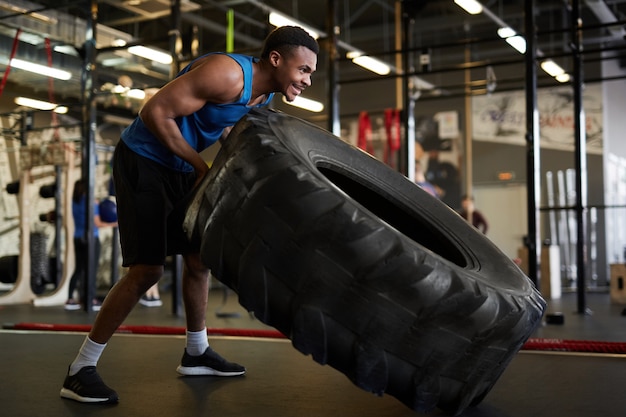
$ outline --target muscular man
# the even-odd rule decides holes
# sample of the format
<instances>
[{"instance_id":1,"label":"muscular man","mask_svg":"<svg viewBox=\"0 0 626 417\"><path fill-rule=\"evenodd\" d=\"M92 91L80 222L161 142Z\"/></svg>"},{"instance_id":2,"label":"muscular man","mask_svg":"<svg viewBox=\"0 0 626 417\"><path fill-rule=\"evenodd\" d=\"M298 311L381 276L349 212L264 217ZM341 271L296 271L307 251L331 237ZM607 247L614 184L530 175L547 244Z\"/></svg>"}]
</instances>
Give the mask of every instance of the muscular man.
<instances>
[{"instance_id":1,"label":"muscular man","mask_svg":"<svg viewBox=\"0 0 626 417\"><path fill-rule=\"evenodd\" d=\"M311 75L316 70L318 45L303 29L296 27L282 27L275 30L266 38L260 59L243 55L219 53L208 54L193 61L173 80L163 87L147 102L134 122L124 131L115 151L113 174L115 182L123 263L129 271L111 290L105 299L90 332L70 366L60 394L64 398L93 403L112 403L118 401L118 394L104 383L96 370L96 365L107 343L146 291L163 276L166 255L182 254L184 259L183 290L187 330L186 345L178 372L183 375L237 376L246 373L243 366L226 361L209 347L206 331L206 314L209 285L209 270L199 259L199 242L188 242L182 228L186 207L195 187L207 173L208 166L199 153L219 139L224 132L255 106L267 106L275 92L280 92L291 102L311 84Z\"/></svg>"}]
</instances>

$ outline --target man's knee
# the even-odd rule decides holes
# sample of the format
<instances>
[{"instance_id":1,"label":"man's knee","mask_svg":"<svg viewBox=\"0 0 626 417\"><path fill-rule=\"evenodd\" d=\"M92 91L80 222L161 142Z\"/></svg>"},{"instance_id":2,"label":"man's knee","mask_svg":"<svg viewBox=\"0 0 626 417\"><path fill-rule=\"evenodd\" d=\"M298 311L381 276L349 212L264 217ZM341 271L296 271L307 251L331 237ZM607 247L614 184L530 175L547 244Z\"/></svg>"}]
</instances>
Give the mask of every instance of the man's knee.
<instances>
[{"instance_id":1,"label":"man's knee","mask_svg":"<svg viewBox=\"0 0 626 417\"><path fill-rule=\"evenodd\" d=\"M136 284L140 292L144 292L158 282L163 275L164 269L162 265L130 265L127 275L127 278Z\"/></svg>"}]
</instances>

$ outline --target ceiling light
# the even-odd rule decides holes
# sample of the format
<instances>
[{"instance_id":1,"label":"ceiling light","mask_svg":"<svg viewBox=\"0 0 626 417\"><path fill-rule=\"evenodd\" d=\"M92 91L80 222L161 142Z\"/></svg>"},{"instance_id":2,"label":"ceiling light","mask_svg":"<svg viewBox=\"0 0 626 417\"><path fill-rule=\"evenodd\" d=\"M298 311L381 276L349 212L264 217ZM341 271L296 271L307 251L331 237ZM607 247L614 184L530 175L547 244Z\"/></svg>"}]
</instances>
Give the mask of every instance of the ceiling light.
<instances>
[{"instance_id":1,"label":"ceiling light","mask_svg":"<svg viewBox=\"0 0 626 417\"><path fill-rule=\"evenodd\" d=\"M526 42L524 38L516 33L516 31L511 28L507 26L505 27L500 27L497 32L498 36L503 39L508 43L515 49L523 55L526 51Z\"/></svg>"},{"instance_id":2,"label":"ceiling light","mask_svg":"<svg viewBox=\"0 0 626 417\"><path fill-rule=\"evenodd\" d=\"M298 96L292 101L287 101L283 95L283 102L309 111L316 112L322 112L325 106L320 102L302 97Z\"/></svg>"},{"instance_id":3,"label":"ceiling light","mask_svg":"<svg viewBox=\"0 0 626 417\"><path fill-rule=\"evenodd\" d=\"M25 8L5 2L4 1L0 4L0 8L14 12L14 13L23 15L29 18L35 19L50 25L56 25L58 21L55 17L48 16L44 14L39 13L35 11L31 11Z\"/></svg>"},{"instance_id":4,"label":"ceiling light","mask_svg":"<svg viewBox=\"0 0 626 417\"><path fill-rule=\"evenodd\" d=\"M298 26L307 31L314 39L318 39L320 35L317 31L280 13L272 11L269 15L269 23L274 26L278 27L287 26Z\"/></svg>"},{"instance_id":5,"label":"ceiling light","mask_svg":"<svg viewBox=\"0 0 626 417\"><path fill-rule=\"evenodd\" d=\"M15 58L13 58L10 62L11 67L20 69L28 71L39 74L45 76L56 78L62 80L68 80L73 76L70 72L34 63Z\"/></svg>"},{"instance_id":6,"label":"ceiling light","mask_svg":"<svg viewBox=\"0 0 626 417\"><path fill-rule=\"evenodd\" d=\"M553 77L556 77L565 73L564 69L562 68L552 60L548 59L541 62L541 68L547 73Z\"/></svg>"},{"instance_id":7,"label":"ceiling light","mask_svg":"<svg viewBox=\"0 0 626 417\"><path fill-rule=\"evenodd\" d=\"M498 36L504 39L517 35L517 33L512 28L508 27L500 27L497 32Z\"/></svg>"},{"instance_id":8,"label":"ceiling light","mask_svg":"<svg viewBox=\"0 0 626 417\"><path fill-rule=\"evenodd\" d=\"M126 92L127 90L128 89L123 86L118 84L114 86L113 86L110 91L115 94L122 94Z\"/></svg>"},{"instance_id":9,"label":"ceiling light","mask_svg":"<svg viewBox=\"0 0 626 417\"><path fill-rule=\"evenodd\" d=\"M40 110L53 110L57 113L61 113L64 114L68 112L68 108L65 106L57 106L56 104L45 101L38 100L24 97L16 97L14 101L17 105L21 106L28 107Z\"/></svg>"},{"instance_id":10,"label":"ceiling light","mask_svg":"<svg viewBox=\"0 0 626 417\"><path fill-rule=\"evenodd\" d=\"M352 62L364 68L376 73L380 75L386 75L390 73L390 66L375 58L365 55L360 55L352 58Z\"/></svg>"},{"instance_id":11,"label":"ceiling light","mask_svg":"<svg viewBox=\"0 0 626 417\"><path fill-rule=\"evenodd\" d=\"M483 7L478 1L474 0L454 0L455 3L462 8L468 13L473 15L481 13L483 11Z\"/></svg>"},{"instance_id":12,"label":"ceiling light","mask_svg":"<svg viewBox=\"0 0 626 417\"><path fill-rule=\"evenodd\" d=\"M79 56L79 55L75 47L70 45L57 45L53 47L53 51L60 53L73 56Z\"/></svg>"},{"instance_id":13,"label":"ceiling light","mask_svg":"<svg viewBox=\"0 0 626 417\"><path fill-rule=\"evenodd\" d=\"M101 62L102 66L107 67L113 67L127 63L128 59L123 57L115 57L111 58L107 58L102 60Z\"/></svg>"},{"instance_id":14,"label":"ceiling light","mask_svg":"<svg viewBox=\"0 0 626 417\"><path fill-rule=\"evenodd\" d=\"M140 89L131 89L126 92L126 96L130 98L141 100L143 100L144 99L146 95L144 91Z\"/></svg>"},{"instance_id":15,"label":"ceiling light","mask_svg":"<svg viewBox=\"0 0 626 417\"><path fill-rule=\"evenodd\" d=\"M566 73L564 69L562 68L552 60L548 59L541 62L541 68L547 73L553 77L558 81L562 83L569 82L570 80L570 75Z\"/></svg>"},{"instance_id":16,"label":"ceiling light","mask_svg":"<svg viewBox=\"0 0 626 417\"><path fill-rule=\"evenodd\" d=\"M128 118L110 114L104 114L103 117L104 122L126 126L130 125L133 121L133 119Z\"/></svg>"},{"instance_id":17,"label":"ceiling light","mask_svg":"<svg viewBox=\"0 0 626 417\"><path fill-rule=\"evenodd\" d=\"M520 53L525 55L526 49L526 43L525 38L519 35L515 36L509 37L505 39L505 41Z\"/></svg>"},{"instance_id":18,"label":"ceiling light","mask_svg":"<svg viewBox=\"0 0 626 417\"><path fill-rule=\"evenodd\" d=\"M555 79L559 82L564 83L569 82L571 78L569 74L565 73L564 73L555 77Z\"/></svg>"},{"instance_id":19,"label":"ceiling light","mask_svg":"<svg viewBox=\"0 0 626 417\"><path fill-rule=\"evenodd\" d=\"M135 45L128 48L128 52L135 55L154 61L164 64L170 64L174 61L171 55L154 49L139 45Z\"/></svg>"}]
</instances>

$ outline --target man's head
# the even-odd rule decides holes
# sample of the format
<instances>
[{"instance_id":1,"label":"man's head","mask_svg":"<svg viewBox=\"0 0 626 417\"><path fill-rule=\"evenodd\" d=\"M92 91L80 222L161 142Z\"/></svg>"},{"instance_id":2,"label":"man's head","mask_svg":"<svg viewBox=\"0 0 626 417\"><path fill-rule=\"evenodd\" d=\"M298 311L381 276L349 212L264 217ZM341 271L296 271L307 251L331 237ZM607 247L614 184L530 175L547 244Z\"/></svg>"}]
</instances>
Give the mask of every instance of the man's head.
<instances>
[{"instance_id":1,"label":"man's head","mask_svg":"<svg viewBox=\"0 0 626 417\"><path fill-rule=\"evenodd\" d=\"M316 69L319 47L316 41L306 31L299 27L287 26L275 29L266 39L262 54L261 59L268 62L273 69L273 86L274 90L282 93L288 101L292 101L306 89L311 83L311 75Z\"/></svg>"},{"instance_id":2,"label":"man's head","mask_svg":"<svg viewBox=\"0 0 626 417\"><path fill-rule=\"evenodd\" d=\"M474 201L473 196L466 194L462 196L462 208L468 211L473 210L474 210Z\"/></svg>"},{"instance_id":3,"label":"man's head","mask_svg":"<svg viewBox=\"0 0 626 417\"><path fill-rule=\"evenodd\" d=\"M313 52L317 55L319 52L319 46L316 40L312 37L302 28L295 26L285 26L274 29L265 40L262 52L260 57L265 59L269 58L270 52L274 50L284 55L291 53L296 49L301 46L305 47Z\"/></svg>"}]
</instances>

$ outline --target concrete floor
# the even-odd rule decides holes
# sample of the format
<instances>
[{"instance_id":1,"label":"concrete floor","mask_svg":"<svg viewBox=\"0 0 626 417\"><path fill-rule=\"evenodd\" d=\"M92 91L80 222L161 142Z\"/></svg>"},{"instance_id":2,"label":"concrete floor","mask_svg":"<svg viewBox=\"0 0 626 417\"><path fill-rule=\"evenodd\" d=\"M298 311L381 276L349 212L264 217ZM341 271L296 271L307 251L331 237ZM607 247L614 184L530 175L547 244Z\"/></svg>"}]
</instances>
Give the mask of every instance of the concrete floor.
<instances>
[{"instance_id":1,"label":"concrete floor","mask_svg":"<svg viewBox=\"0 0 626 417\"><path fill-rule=\"evenodd\" d=\"M115 406L89 406L61 399L58 394L67 366L74 356L84 337L84 333L21 331L10 330L12 323L27 322L59 324L91 324L96 314L79 311L65 311L63 306L37 307L30 305L0 306L0 317L4 330L0 330L0 401L3 415L14 417L25 416L134 416L252 416L295 417L324 415L394 417L419 415L391 396L376 397L354 386L344 375L329 367L319 365L293 348L288 340L210 336L212 346L229 359L244 364L249 372L244 378L181 378L174 371L182 353L185 337L117 334L112 340L99 364L101 375L120 395L120 404ZM622 394L626 381L626 355L599 355L520 351L482 404L463 412L462 417L590 416L621 417L626 407L626 397ZM624 306L611 304L607 293L587 293L587 306L592 314L578 314L576 293L564 293L561 299L548 301L548 313L562 312L564 317L564 325L542 324L531 337L538 338L626 342L626 317L621 315ZM222 289L211 291L207 313L208 327L223 328L273 330L251 316L238 304L236 295L230 292L224 305ZM126 321L126 325L184 327L184 318L172 314L171 294L166 291L162 293L164 306L156 308L137 306ZM443 415L438 410L429 415Z\"/></svg>"},{"instance_id":2,"label":"concrete floor","mask_svg":"<svg viewBox=\"0 0 626 417\"><path fill-rule=\"evenodd\" d=\"M59 398L59 391L67 366L85 335L77 333L4 331L0 332L0 401L3 415L12 417L55 416L166 417L230 416L271 417L307 417L336 416L380 417L441 416L441 412L436 410L428 414L418 414L390 396L379 397L357 388L342 374L327 366L321 366L292 348L287 340L214 337L211 341L213 347L229 359L244 364L248 371L246 376L233 378L200 377L182 378L174 371L182 353L183 336L161 336L117 335L112 339L99 364L100 373L107 383L119 392L121 403L111 406L82 404ZM626 357L522 352L516 356L494 388L481 404L462 413L462 417L552 417L557 416L580 417L622 417L626 407L626 397L622 394L626 381Z\"/></svg>"}]
</instances>

